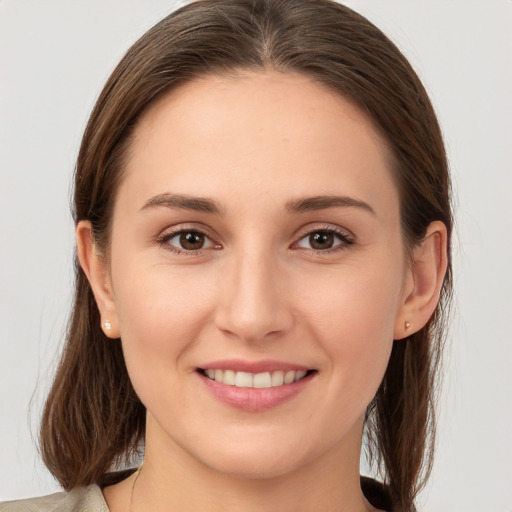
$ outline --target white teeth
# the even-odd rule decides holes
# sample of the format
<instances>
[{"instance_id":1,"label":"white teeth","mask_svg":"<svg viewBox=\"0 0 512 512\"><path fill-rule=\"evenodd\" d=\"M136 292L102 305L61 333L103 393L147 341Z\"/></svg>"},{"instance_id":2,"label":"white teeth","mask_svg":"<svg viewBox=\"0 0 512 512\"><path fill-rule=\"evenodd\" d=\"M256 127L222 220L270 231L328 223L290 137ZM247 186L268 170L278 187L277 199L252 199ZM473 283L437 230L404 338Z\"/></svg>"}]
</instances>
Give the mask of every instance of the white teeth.
<instances>
[{"instance_id":1,"label":"white teeth","mask_svg":"<svg viewBox=\"0 0 512 512\"><path fill-rule=\"evenodd\" d=\"M245 372L236 372L235 377L235 386L240 387L253 387L253 374Z\"/></svg>"},{"instance_id":2,"label":"white teeth","mask_svg":"<svg viewBox=\"0 0 512 512\"><path fill-rule=\"evenodd\" d=\"M254 388L267 388L271 387L271 374L268 372L263 373L255 374L253 378L253 384Z\"/></svg>"},{"instance_id":3,"label":"white teeth","mask_svg":"<svg viewBox=\"0 0 512 512\"><path fill-rule=\"evenodd\" d=\"M295 375L294 382L295 382L301 379L305 376L307 372L305 371L297 371L296 373L295 371Z\"/></svg>"},{"instance_id":4,"label":"white teeth","mask_svg":"<svg viewBox=\"0 0 512 512\"><path fill-rule=\"evenodd\" d=\"M232 370L225 370L224 372L223 379L220 381L224 383L224 384L231 385L235 385L236 381L236 375L234 371Z\"/></svg>"},{"instance_id":5,"label":"white teeth","mask_svg":"<svg viewBox=\"0 0 512 512\"><path fill-rule=\"evenodd\" d=\"M283 385L284 381L284 372L282 371L277 371L272 373L271 380L271 386L278 386Z\"/></svg>"},{"instance_id":6,"label":"white teeth","mask_svg":"<svg viewBox=\"0 0 512 512\"><path fill-rule=\"evenodd\" d=\"M288 371L284 376L284 384L289 384L295 381L295 371Z\"/></svg>"},{"instance_id":7,"label":"white teeth","mask_svg":"<svg viewBox=\"0 0 512 512\"><path fill-rule=\"evenodd\" d=\"M233 385L238 387L259 388L267 388L279 386L296 382L306 376L307 372L303 370L297 371L289 371L285 372L281 371L266 372L255 374L247 372L236 372L233 370L206 369L204 373L211 379L227 385Z\"/></svg>"}]
</instances>

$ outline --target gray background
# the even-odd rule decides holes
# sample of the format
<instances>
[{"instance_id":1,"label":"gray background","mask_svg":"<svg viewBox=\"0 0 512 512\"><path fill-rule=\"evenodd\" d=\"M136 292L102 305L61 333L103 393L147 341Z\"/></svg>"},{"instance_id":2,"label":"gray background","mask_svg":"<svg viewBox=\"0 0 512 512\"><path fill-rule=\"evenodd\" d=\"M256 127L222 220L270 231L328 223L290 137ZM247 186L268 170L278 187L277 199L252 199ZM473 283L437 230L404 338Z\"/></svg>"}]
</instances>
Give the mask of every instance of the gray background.
<instances>
[{"instance_id":1,"label":"gray background","mask_svg":"<svg viewBox=\"0 0 512 512\"><path fill-rule=\"evenodd\" d=\"M420 509L429 512L487 512L512 510L512 333L509 321L512 315L512 2L508 0L356 0L345 2L375 22L401 47L422 77L437 109L446 139L455 185L458 229L454 256L457 292L446 370L436 464L431 482L420 498ZM39 461L35 441L42 402L48 389L62 339L71 300L73 229L69 213L70 179L81 135L88 115L104 81L130 44L155 22L183 2L131 0L59 1L0 0L0 471L0 499L27 497L59 489Z\"/></svg>"}]
</instances>

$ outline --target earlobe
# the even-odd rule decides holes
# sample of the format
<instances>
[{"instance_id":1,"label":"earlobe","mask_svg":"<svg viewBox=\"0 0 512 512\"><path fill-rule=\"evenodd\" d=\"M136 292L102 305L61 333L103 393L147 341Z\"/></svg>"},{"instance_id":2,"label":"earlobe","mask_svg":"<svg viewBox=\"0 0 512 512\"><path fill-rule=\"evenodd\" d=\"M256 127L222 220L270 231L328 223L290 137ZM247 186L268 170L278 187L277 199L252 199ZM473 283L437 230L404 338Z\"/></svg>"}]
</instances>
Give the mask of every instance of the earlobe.
<instances>
[{"instance_id":1,"label":"earlobe","mask_svg":"<svg viewBox=\"0 0 512 512\"><path fill-rule=\"evenodd\" d=\"M92 224L88 221L80 221L77 226L76 231L77 253L81 267L86 275L95 297L96 303L100 313L101 321L101 327L106 336L113 339L120 338L119 326L113 294L107 260L103 255L99 254L92 235Z\"/></svg>"},{"instance_id":2,"label":"earlobe","mask_svg":"<svg viewBox=\"0 0 512 512\"><path fill-rule=\"evenodd\" d=\"M430 223L424 238L419 245L413 248L411 265L408 274L401 306L396 319L394 333L394 339L402 339L407 337L423 328L432 315L438 303L440 292L446 272L448 263L447 246L447 233L446 226L440 220Z\"/></svg>"}]
</instances>

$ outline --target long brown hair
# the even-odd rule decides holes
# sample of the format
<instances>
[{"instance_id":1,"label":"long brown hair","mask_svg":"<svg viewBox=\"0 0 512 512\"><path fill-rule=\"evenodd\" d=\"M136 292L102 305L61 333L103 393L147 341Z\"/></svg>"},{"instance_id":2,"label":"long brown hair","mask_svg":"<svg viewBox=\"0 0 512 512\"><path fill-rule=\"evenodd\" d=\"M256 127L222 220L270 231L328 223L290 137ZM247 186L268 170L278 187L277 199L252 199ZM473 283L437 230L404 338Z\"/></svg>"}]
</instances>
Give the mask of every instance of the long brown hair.
<instances>
[{"instance_id":1,"label":"long brown hair","mask_svg":"<svg viewBox=\"0 0 512 512\"><path fill-rule=\"evenodd\" d=\"M388 142L394 158L393 169L400 192L402 228L405 246L410 248L421 241L430 222L440 219L451 234L450 186L445 151L437 120L425 89L404 56L390 40L364 17L330 0L199 0L174 12L152 28L132 46L111 75L94 107L82 141L75 172L74 221L91 220L96 245L101 249L108 249L113 205L134 128L141 114L171 88L206 74L222 74L245 69L296 72L308 75L355 102L372 120ZM41 430L41 450L45 463L65 489L98 481L105 473L129 459L144 441L145 409L132 388L126 369L120 343L107 339L101 330L98 310L86 276L76 261L76 292L67 341L44 412ZM388 486L395 507L400 510L414 510L414 498L428 476L432 462L435 425L434 404L438 369L451 287L451 272L448 268L439 304L428 325L405 340L395 341L386 374L374 400L368 407L365 429L370 458Z\"/></svg>"}]
</instances>

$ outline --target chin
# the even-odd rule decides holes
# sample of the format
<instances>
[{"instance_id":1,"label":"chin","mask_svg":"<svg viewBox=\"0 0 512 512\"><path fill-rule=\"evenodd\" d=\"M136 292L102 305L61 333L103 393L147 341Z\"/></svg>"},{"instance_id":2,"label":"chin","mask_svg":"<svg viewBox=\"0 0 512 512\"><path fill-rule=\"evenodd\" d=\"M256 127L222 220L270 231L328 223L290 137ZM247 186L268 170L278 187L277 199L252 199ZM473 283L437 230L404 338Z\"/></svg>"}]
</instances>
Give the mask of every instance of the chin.
<instances>
[{"instance_id":1,"label":"chin","mask_svg":"<svg viewBox=\"0 0 512 512\"><path fill-rule=\"evenodd\" d=\"M294 472L301 466L300 461L281 458L280 460L265 458L263 461L261 455L253 457L248 457L242 458L239 456L220 461L215 461L215 464L210 465L211 469L234 478L245 479L275 479Z\"/></svg>"},{"instance_id":2,"label":"chin","mask_svg":"<svg viewBox=\"0 0 512 512\"><path fill-rule=\"evenodd\" d=\"M203 464L219 473L242 479L266 479L277 478L295 471L305 464L305 456L302 456L297 447L291 446L285 447L282 443L279 447L274 443L268 443L264 446L245 442L219 446L214 450L205 450L197 457Z\"/></svg>"}]
</instances>

